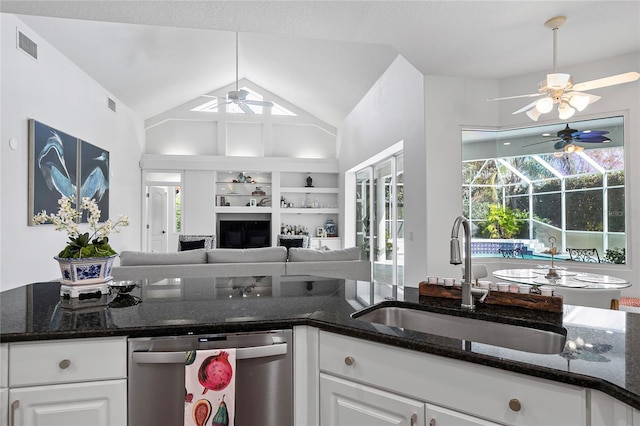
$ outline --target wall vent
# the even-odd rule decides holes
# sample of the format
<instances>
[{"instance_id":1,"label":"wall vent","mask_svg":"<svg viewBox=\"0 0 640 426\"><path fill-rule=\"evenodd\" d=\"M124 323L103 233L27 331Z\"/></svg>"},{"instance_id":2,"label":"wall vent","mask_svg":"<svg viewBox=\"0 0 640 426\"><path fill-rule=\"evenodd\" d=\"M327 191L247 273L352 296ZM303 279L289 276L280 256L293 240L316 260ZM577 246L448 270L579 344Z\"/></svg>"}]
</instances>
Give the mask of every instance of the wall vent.
<instances>
[{"instance_id":1,"label":"wall vent","mask_svg":"<svg viewBox=\"0 0 640 426\"><path fill-rule=\"evenodd\" d=\"M114 112L116 112L116 104L115 100L114 100L109 97L107 97L108 104L108 108Z\"/></svg>"},{"instance_id":2,"label":"wall vent","mask_svg":"<svg viewBox=\"0 0 640 426\"><path fill-rule=\"evenodd\" d=\"M18 49L22 51L33 58L37 60L38 56L38 45L34 41L29 38L22 32L18 31L17 44Z\"/></svg>"}]
</instances>

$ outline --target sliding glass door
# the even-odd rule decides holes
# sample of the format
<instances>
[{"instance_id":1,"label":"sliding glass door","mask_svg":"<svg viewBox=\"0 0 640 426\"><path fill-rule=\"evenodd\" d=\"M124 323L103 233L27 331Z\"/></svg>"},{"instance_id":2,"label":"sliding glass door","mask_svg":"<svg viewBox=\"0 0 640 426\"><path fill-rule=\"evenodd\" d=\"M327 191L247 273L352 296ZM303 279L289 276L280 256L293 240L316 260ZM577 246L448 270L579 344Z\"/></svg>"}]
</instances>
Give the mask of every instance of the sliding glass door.
<instances>
[{"instance_id":1,"label":"sliding glass door","mask_svg":"<svg viewBox=\"0 0 640 426\"><path fill-rule=\"evenodd\" d=\"M403 159L402 154L398 154L356 172L356 244L362 249L363 257L369 259L373 266L373 279L376 283L403 286L404 247L403 222L404 218L403 195Z\"/></svg>"}]
</instances>

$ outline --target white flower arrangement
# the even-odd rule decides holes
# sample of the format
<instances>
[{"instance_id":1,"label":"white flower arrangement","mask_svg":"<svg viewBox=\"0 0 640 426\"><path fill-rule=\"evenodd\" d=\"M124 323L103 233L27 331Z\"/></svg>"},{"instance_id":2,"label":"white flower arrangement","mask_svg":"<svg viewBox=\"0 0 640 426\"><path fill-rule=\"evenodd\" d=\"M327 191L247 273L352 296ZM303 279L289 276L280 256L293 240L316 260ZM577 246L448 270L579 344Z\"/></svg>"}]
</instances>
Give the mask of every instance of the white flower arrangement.
<instances>
[{"instance_id":1,"label":"white flower arrangement","mask_svg":"<svg viewBox=\"0 0 640 426\"><path fill-rule=\"evenodd\" d=\"M129 225L129 220L127 216L121 215L114 221L110 219L102 223L98 223L101 213L95 200L83 196L79 210L73 207L74 198L64 196L58 200L59 208L57 214L48 214L45 210L33 216L34 224L53 223L55 230L65 231L69 237L69 241L64 249L59 253L58 258L83 258L108 256L117 254L108 243L108 237L112 232L119 233L121 228ZM78 222L84 210L88 211L88 220L90 231L81 235Z\"/></svg>"}]
</instances>

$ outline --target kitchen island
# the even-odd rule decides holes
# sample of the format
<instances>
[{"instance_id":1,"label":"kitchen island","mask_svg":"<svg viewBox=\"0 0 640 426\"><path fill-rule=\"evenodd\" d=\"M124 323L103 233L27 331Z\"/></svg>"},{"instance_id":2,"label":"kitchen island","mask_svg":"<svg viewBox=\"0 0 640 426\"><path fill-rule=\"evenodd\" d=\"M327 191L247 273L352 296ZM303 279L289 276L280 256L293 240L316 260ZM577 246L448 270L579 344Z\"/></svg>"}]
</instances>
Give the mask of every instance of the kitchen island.
<instances>
[{"instance_id":1,"label":"kitchen island","mask_svg":"<svg viewBox=\"0 0 640 426\"><path fill-rule=\"evenodd\" d=\"M142 279L120 284L122 290L112 287L109 294L83 300L61 298L59 284L52 282L30 284L0 293L0 338L3 345L9 343L77 339L165 336L207 333L233 333L304 327L347 337L464 362L467 366L480 365L535 378L598 391L635 409L640 409L640 330L640 316L630 313L566 305L562 314L556 314L478 304L475 312L462 312L457 301L419 297L417 288L391 289L369 283L310 276L239 277ZM498 322L513 321L542 328L565 329L568 342L577 342L576 350L553 354L530 353L375 324L351 318L352 313L384 299L385 294L395 295L394 299L381 302L391 305L406 306L420 303L423 309L455 315L486 319Z\"/></svg>"}]
</instances>

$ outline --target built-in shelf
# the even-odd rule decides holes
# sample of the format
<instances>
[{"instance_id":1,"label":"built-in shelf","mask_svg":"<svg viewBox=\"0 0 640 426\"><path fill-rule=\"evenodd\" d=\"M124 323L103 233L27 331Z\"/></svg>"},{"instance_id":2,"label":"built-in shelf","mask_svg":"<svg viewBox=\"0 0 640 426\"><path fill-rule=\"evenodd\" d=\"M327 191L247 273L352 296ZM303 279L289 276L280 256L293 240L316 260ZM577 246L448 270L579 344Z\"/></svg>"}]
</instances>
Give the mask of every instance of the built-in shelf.
<instances>
[{"instance_id":1,"label":"built-in shelf","mask_svg":"<svg viewBox=\"0 0 640 426\"><path fill-rule=\"evenodd\" d=\"M272 213L273 208L269 206L270 207L261 207L239 206L216 206L215 211L219 213Z\"/></svg>"},{"instance_id":2,"label":"built-in shelf","mask_svg":"<svg viewBox=\"0 0 640 426\"><path fill-rule=\"evenodd\" d=\"M280 210L281 214L338 214L340 209L336 208L282 208Z\"/></svg>"},{"instance_id":3,"label":"built-in shelf","mask_svg":"<svg viewBox=\"0 0 640 426\"><path fill-rule=\"evenodd\" d=\"M338 193L340 189L331 187L281 187L281 193Z\"/></svg>"}]
</instances>

